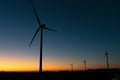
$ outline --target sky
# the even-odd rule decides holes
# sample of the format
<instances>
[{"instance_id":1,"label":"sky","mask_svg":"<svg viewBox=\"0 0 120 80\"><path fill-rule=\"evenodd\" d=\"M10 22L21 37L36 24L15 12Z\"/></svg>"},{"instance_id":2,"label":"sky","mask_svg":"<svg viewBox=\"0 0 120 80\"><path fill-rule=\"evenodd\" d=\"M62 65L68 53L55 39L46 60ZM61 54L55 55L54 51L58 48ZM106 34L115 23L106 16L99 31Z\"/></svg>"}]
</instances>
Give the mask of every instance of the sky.
<instances>
[{"instance_id":1,"label":"sky","mask_svg":"<svg viewBox=\"0 0 120 80\"><path fill-rule=\"evenodd\" d=\"M44 30L43 49L43 70L46 71L67 70L71 70L71 65L69 64L73 64L73 69L76 70L83 70L84 68L84 64L83 62L85 58L87 62L87 69L107 68L106 67L106 63L105 50L107 49L109 54L109 58L110 68L120 68L120 63L119 65L120 59L120 22L120 1L118 0L34 0L35 7L38 15L42 23L46 24L46 27L57 30L56 32L52 32L50 31ZM0 0L0 71L38 71L39 69L39 52L40 33L38 34L37 35L31 47L29 47L29 44L35 32L39 26L35 17L30 0Z\"/></svg>"}]
</instances>

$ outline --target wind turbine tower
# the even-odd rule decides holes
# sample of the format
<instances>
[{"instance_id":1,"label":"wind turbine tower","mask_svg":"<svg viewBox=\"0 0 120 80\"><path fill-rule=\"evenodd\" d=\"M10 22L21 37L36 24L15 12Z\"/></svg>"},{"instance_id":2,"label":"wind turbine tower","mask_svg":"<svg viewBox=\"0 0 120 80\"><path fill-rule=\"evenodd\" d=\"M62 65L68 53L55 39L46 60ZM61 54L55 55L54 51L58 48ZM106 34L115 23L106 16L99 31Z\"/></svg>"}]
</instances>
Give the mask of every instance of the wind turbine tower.
<instances>
[{"instance_id":1,"label":"wind turbine tower","mask_svg":"<svg viewBox=\"0 0 120 80\"><path fill-rule=\"evenodd\" d=\"M105 53L107 65L107 69L109 69L109 56L108 58L109 52L108 54L107 50L105 50Z\"/></svg>"},{"instance_id":2,"label":"wind turbine tower","mask_svg":"<svg viewBox=\"0 0 120 80\"><path fill-rule=\"evenodd\" d=\"M73 71L73 64L69 64L71 65L71 71Z\"/></svg>"},{"instance_id":3,"label":"wind turbine tower","mask_svg":"<svg viewBox=\"0 0 120 80\"><path fill-rule=\"evenodd\" d=\"M37 21L39 26L38 27L38 28L35 33L29 45L29 47L30 47L34 39L40 30L41 35L40 33L40 61L39 68L39 72L42 73L42 56L43 42L43 30L55 31L57 30L50 29L46 27L46 24L42 24L39 18L35 9L33 1L32 2L32 7Z\"/></svg>"},{"instance_id":4,"label":"wind turbine tower","mask_svg":"<svg viewBox=\"0 0 120 80\"><path fill-rule=\"evenodd\" d=\"M84 63L85 70L86 72L86 59L82 62Z\"/></svg>"}]
</instances>

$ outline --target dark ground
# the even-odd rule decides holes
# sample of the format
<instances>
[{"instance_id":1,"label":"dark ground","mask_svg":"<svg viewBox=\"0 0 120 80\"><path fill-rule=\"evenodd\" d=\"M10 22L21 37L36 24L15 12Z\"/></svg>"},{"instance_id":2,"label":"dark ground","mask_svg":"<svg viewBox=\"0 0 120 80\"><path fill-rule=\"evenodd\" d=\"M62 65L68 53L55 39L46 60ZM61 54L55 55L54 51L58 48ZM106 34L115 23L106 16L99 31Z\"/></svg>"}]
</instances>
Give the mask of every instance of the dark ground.
<instances>
[{"instance_id":1,"label":"dark ground","mask_svg":"<svg viewBox=\"0 0 120 80\"><path fill-rule=\"evenodd\" d=\"M0 80L111 80L114 76L114 74L120 74L120 69L112 69L110 70L101 69L97 70L89 70L85 72L83 71L77 71L69 72L65 71L57 72L44 72L41 74L37 72L0 72Z\"/></svg>"}]
</instances>

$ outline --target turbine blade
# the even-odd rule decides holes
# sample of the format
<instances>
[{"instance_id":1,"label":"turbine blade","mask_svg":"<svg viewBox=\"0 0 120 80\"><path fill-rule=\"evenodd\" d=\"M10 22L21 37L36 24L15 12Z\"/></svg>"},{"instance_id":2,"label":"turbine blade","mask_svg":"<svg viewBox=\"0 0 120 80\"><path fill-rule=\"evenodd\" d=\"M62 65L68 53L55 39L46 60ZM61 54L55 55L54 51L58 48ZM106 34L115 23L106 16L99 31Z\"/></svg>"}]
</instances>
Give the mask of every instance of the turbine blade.
<instances>
[{"instance_id":1,"label":"turbine blade","mask_svg":"<svg viewBox=\"0 0 120 80\"><path fill-rule=\"evenodd\" d=\"M49 28L44 27L43 29L49 30L52 31L57 31Z\"/></svg>"},{"instance_id":2,"label":"turbine blade","mask_svg":"<svg viewBox=\"0 0 120 80\"><path fill-rule=\"evenodd\" d=\"M29 45L30 48L33 41L40 29L40 26L36 31Z\"/></svg>"},{"instance_id":3,"label":"turbine blade","mask_svg":"<svg viewBox=\"0 0 120 80\"><path fill-rule=\"evenodd\" d=\"M36 11L34 5L33 0L32 1L32 7L36 18L39 25L41 25L41 23Z\"/></svg>"}]
</instances>

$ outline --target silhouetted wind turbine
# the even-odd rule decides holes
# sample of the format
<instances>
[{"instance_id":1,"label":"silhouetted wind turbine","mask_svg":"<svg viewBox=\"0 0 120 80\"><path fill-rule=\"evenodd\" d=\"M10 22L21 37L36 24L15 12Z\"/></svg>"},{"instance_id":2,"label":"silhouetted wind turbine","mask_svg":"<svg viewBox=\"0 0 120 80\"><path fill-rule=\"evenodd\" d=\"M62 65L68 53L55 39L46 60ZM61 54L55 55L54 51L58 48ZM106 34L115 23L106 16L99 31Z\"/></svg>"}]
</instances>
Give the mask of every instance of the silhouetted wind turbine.
<instances>
[{"instance_id":1,"label":"silhouetted wind turbine","mask_svg":"<svg viewBox=\"0 0 120 80\"><path fill-rule=\"evenodd\" d=\"M40 61L39 68L39 72L42 73L42 50L43 46L42 48L43 42L43 29L51 31L57 31L52 29L47 28L45 24L41 24L41 22L39 18L35 9L33 1L32 2L32 7L36 18L39 25L39 26L34 35L29 45L29 47L30 47L34 39L40 30L41 30L40 41Z\"/></svg>"},{"instance_id":2,"label":"silhouetted wind turbine","mask_svg":"<svg viewBox=\"0 0 120 80\"><path fill-rule=\"evenodd\" d=\"M84 63L85 70L86 72L86 59L82 62Z\"/></svg>"},{"instance_id":3,"label":"silhouetted wind turbine","mask_svg":"<svg viewBox=\"0 0 120 80\"><path fill-rule=\"evenodd\" d=\"M107 63L107 69L109 69L109 60L108 55L109 55L107 51L108 50L105 50L105 54Z\"/></svg>"},{"instance_id":4,"label":"silhouetted wind turbine","mask_svg":"<svg viewBox=\"0 0 120 80\"><path fill-rule=\"evenodd\" d=\"M73 70L73 64L70 64L71 66L72 71L71 69L72 72Z\"/></svg>"}]
</instances>

